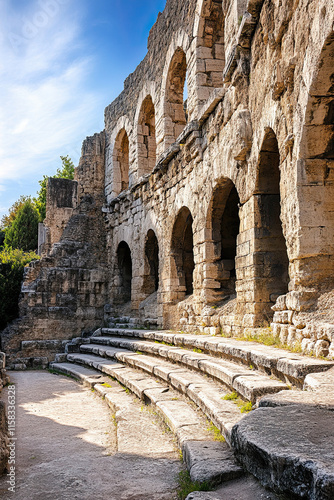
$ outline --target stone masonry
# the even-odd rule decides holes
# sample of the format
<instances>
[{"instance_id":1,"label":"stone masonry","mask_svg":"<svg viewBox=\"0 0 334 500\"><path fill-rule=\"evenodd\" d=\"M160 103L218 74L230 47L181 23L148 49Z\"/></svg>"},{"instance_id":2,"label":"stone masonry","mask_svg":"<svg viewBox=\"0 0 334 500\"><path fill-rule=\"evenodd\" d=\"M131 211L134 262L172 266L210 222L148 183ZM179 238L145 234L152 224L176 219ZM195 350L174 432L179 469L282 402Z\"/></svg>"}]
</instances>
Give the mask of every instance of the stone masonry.
<instances>
[{"instance_id":1,"label":"stone masonry","mask_svg":"<svg viewBox=\"0 0 334 500\"><path fill-rule=\"evenodd\" d=\"M142 322L150 321L162 327L224 335L241 334L246 328L271 327L284 343L301 345L305 352L334 358L334 31L334 4L329 0L167 0L166 6L149 33L147 56L126 80L123 92L105 110L105 130L85 140L75 182L54 179L49 182L45 238L41 260L31 264L25 275L20 306L21 318L3 332L2 345L12 364L47 363L57 351L62 351L62 341L82 333L87 333L116 317L131 316Z\"/></svg>"}]
</instances>

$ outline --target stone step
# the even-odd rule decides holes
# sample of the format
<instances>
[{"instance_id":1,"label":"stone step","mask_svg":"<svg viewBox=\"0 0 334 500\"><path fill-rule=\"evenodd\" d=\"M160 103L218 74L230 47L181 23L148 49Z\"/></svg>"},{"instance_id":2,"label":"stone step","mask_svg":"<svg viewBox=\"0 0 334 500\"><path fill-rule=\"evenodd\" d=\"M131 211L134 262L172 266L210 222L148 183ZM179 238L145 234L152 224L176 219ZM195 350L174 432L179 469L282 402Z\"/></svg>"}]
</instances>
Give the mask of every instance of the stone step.
<instances>
[{"instance_id":1,"label":"stone step","mask_svg":"<svg viewBox=\"0 0 334 500\"><path fill-rule=\"evenodd\" d=\"M101 365L100 369L106 367L107 372L113 366L115 375L120 375L116 379L132 390L137 387L133 392L140 393L142 397L153 406L176 436L192 480L201 482L206 481L212 485L237 478L243 475L243 470L236 462L232 452L226 443L214 441L207 429L207 424L203 422L202 416L185 401L181 399L179 394L165 385L157 384L153 378L147 375L138 376L138 371L123 367L118 363L113 362ZM107 402L113 411L117 410L106 379L96 369L88 368L72 363L51 363L52 371L69 375L94 388ZM97 365L96 359L85 357L85 364ZM72 354L68 356L73 359L76 355ZM83 358L75 360L83 363ZM145 382L138 385L141 380Z\"/></svg>"},{"instance_id":2,"label":"stone step","mask_svg":"<svg viewBox=\"0 0 334 500\"><path fill-rule=\"evenodd\" d=\"M232 444L237 457L247 470L252 474L264 485L287 495L287 498L303 498L311 500L325 500L334 499L334 421L332 409L311 404L306 401L285 401L283 405L261 407L246 416L232 429Z\"/></svg>"},{"instance_id":3,"label":"stone step","mask_svg":"<svg viewBox=\"0 0 334 500\"><path fill-rule=\"evenodd\" d=\"M275 376L286 379L299 386L303 385L305 377L309 374L325 371L334 366L334 361L327 361L292 353L286 350L264 345L254 342L239 340L217 336L203 335L194 335L170 331L131 329L103 328L98 330L97 336L116 336L142 339L161 342L180 347L185 347L199 349L210 354L255 367Z\"/></svg>"},{"instance_id":4,"label":"stone step","mask_svg":"<svg viewBox=\"0 0 334 500\"><path fill-rule=\"evenodd\" d=\"M98 355L118 359L128 364L136 363L136 367L153 373L154 367L160 363L157 357L160 357L171 362L177 363L182 366L193 369L218 380L231 390L237 392L245 399L255 403L258 398L266 394L275 393L287 388L286 384L280 381L270 378L266 375L252 370L247 367L222 359L213 357L207 354L194 352L189 350L152 342L114 337L95 337L90 341L94 341L94 344L86 344L79 347L82 352L98 354ZM128 355L128 351L138 352L138 351L156 355L156 357L147 355L133 358L132 354ZM103 341L105 344L98 344Z\"/></svg>"},{"instance_id":5,"label":"stone step","mask_svg":"<svg viewBox=\"0 0 334 500\"><path fill-rule=\"evenodd\" d=\"M154 389L165 390L170 386L193 401L220 431L227 441L230 442L232 426L242 418L242 414L236 404L229 400L222 399L227 394L219 383L211 381L206 377L185 369L180 368L176 365L168 362L161 363L155 358L148 361L148 357L119 350L110 352L110 355L116 354L121 363L92 354L77 353L67 354L68 361L92 367L114 378L127 387L140 398L145 400L147 389ZM141 371L146 361L148 375ZM127 363L130 367L126 366L122 363ZM155 376L154 380L150 375Z\"/></svg>"}]
</instances>

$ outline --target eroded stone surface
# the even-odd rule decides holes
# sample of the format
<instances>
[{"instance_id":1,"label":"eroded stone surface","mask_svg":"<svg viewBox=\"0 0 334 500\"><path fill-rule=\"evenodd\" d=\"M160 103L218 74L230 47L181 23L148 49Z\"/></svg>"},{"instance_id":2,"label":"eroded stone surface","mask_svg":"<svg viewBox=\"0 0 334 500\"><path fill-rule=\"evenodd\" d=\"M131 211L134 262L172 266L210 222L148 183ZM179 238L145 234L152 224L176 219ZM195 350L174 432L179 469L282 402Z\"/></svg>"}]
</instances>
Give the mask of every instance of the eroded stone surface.
<instances>
[{"instance_id":1,"label":"eroded stone surface","mask_svg":"<svg viewBox=\"0 0 334 500\"><path fill-rule=\"evenodd\" d=\"M232 443L238 459L262 484L276 489L281 492L303 496L312 500L330 500L334 495L334 425L333 412L304 404L272 408L260 408L250 413L235 426L232 431Z\"/></svg>"}]
</instances>

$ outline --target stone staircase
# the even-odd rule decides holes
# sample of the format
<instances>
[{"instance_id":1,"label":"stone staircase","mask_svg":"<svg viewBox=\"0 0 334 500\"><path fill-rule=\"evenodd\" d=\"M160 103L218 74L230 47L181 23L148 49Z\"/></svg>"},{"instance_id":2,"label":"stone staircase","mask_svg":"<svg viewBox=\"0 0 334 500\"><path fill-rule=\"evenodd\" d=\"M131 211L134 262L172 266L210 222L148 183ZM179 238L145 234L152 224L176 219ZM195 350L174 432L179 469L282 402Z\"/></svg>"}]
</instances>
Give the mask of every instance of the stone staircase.
<instances>
[{"instance_id":1,"label":"stone staircase","mask_svg":"<svg viewBox=\"0 0 334 500\"><path fill-rule=\"evenodd\" d=\"M308 422L305 408L322 412L322 418L334 409L334 395L327 390L334 387L328 380L332 375L334 363L296 354L251 342L215 336L186 334L170 331L148 330L130 328L132 321L119 321L117 328L101 328L88 338L76 338L66 345L66 354L57 354L56 361L49 366L57 372L68 374L80 380L87 380L103 396L106 392L106 386L98 383L104 376L112 377L145 402L152 405L175 434L193 481L206 481L213 486L242 475L244 470L235 461L229 445L233 448L241 464L266 486L289 495L303 494L305 498L328 499L334 496L319 496L319 491L334 491L334 455L327 459L331 465L322 476L327 477L322 487L317 479L321 466L320 453L304 450L305 460L299 463L299 476L290 464L288 476L283 483L277 471L280 456L274 446L276 460L272 460L270 449L261 437L261 425L268 433L267 416L273 427L270 432L275 433L286 443L286 438L279 433L280 422L285 422L281 414L275 426L275 413L286 410L301 432L307 431ZM220 432L228 443L216 442L207 430L211 422ZM256 423L259 435L257 440L249 429L248 422ZM305 487L315 492L305 497ZM241 411L253 407L253 411L247 415ZM299 410L304 420L296 422ZM313 390L316 384L315 392L302 391L303 387ZM267 456L266 460L259 460L262 452ZM252 461L251 449L258 459ZM324 431L328 434L328 417ZM311 460L313 465L312 472L308 464ZM311 479L306 483L305 474Z\"/></svg>"}]
</instances>

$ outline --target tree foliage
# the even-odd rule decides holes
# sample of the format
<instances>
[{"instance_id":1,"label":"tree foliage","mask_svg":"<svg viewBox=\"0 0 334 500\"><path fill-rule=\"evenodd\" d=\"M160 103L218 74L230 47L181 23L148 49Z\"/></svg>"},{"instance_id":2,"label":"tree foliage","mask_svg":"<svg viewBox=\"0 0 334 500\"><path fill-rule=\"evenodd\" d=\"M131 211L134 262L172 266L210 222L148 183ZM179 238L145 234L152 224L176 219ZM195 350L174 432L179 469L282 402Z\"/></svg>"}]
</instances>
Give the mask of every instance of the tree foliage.
<instances>
[{"instance_id":1,"label":"tree foliage","mask_svg":"<svg viewBox=\"0 0 334 500\"><path fill-rule=\"evenodd\" d=\"M17 214L19 210L23 206L26 201L31 200L31 196L25 196L21 195L19 199L10 207L8 214L6 214L2 217L0 225L1 229L5 231L8 227L9 228L15 219Z\"/></svg>"},{"instance_id":2,"label":"tree foliage","mask_svg":"<svg viewBox=\"0 0 334 500\"><path fill-rule=\"evenodd\" d=\"M21 284L23 277L24 267L31 261L40 258L33 252L26 253L21 250L4 249L0 253L0 295L1 299L0 304L0 331L11 321L17 317L19 312L18 301L21 288Z\"/></svg>"},{"instance_id":3,"label":"tree foliage","mask_svg":"<svg viewBox=\"0 0 334 500\"><path fill-rule=\"evenodd\" d=\"M39 214L33 202L28 198L18 210L14 219L10 226L6 229L4 242L5 248L19 249L27 252L36 250L38 245L38 230Z\"/></svg>"},{"instance_id":4,"label":"tree foliage","mask_svg":"<svg viewBox=\"0 0 334 500\"><path fill-rule=\"evenodd\" d=\"M37 194L37 196L34 200L37 209L39 213L39 221L42 223L46 216L46 204L47 188L47 184L48 176L44 175L42 180L39 181L40 189ZM52 178L62 178L72 180L74 179L74 165L71 159L67 156L60 156L62 163L62 167L57 169L56 173Z\"/></svg>"}]
</instances>

